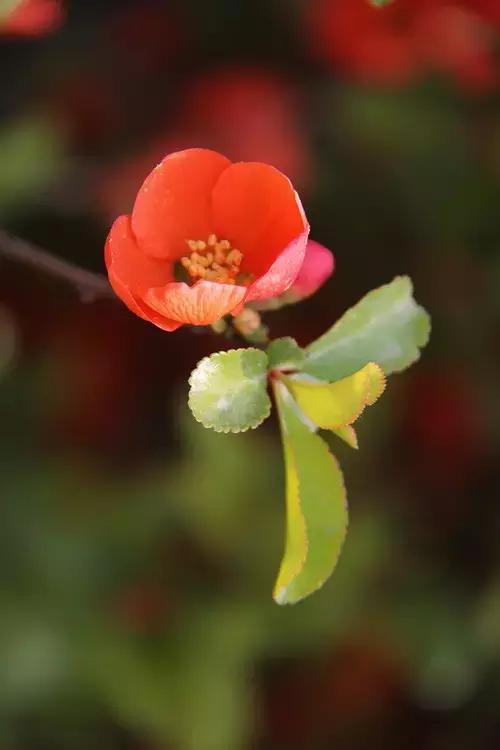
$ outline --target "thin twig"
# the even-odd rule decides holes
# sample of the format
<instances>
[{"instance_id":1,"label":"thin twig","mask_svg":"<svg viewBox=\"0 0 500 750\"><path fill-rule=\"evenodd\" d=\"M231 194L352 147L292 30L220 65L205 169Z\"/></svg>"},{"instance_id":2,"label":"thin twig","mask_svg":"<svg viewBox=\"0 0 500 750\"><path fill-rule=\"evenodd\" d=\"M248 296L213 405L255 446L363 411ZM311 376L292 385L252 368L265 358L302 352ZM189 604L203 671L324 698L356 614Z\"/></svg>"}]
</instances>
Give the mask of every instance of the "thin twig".
<instances>
[{"instance_id":1,"label":"thin twig","mask_svg":"<svg viewBox=\"0 0 500 750\"><path fill-rule=\"evenodd\" d=\"M90 302L100 298L113 298L115 295L106 277L102 274L92 272L59 258L29 242L14 236L0 229L0 254L11 260L23 263L69 283L76 288L81 297L82 301Z\"/></svg>"}]
</instances>

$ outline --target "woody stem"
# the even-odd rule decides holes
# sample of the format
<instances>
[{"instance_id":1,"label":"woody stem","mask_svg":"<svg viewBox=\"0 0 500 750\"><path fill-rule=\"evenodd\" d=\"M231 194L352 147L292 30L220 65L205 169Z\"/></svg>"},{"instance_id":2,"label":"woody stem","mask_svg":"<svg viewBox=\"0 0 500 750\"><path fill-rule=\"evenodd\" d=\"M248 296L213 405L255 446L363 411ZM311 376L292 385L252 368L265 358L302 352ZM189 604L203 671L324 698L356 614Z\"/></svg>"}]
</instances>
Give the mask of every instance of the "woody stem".
<instances>
[{"instance_id":1,"label":"woody stem","mask_svg":"<svg viewBox=\"0 0 500 750\"><path fill-rule=\"evenodd\" d=\"M0 228L0 254L12 261L20 262L67 282L76 288L83 301L90 302L100 298L114 298L114 293L108 281L104 275L90 271L68 261L63 260L53 255L47 251L27 241L12 235Z\"/></svg>"}]
</instances>

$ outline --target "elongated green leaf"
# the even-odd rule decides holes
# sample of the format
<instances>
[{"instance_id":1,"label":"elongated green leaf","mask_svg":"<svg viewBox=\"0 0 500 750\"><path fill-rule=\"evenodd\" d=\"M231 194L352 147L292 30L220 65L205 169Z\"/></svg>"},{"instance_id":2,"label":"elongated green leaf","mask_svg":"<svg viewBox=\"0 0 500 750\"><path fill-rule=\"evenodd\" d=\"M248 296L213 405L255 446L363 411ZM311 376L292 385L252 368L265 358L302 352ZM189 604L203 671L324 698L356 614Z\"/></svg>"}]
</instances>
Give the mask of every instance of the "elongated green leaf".
<instances>
[{"instance_id":1,"label":"elongated green leaf","mask_svg":"<svg viewBox=\"0 0 500 750\"><path fill-rule=\"evenodd\" d=\"M267 391L267 357L265 352L252 348L216 353L200 361L191 375L190 382L189 405L196 419L206 427L211 428L218 432L241 432L258 426L270 415L271 404Z\"/></svg>"},{"instance_id":2,"label":"elongated green leaf","mask_svg":"<svg viewBox=\"0 0 500 750\"><path fill-rule=\"evenodd\" d=\"M318 382L302 379L300 374L292 377L285 377L284 381L296 400L302 412L320 428L334 430L350 425L361 415L367 405L372 405L383 392L385 387L385 377L380 367L373 363L370 363L354 374L333 383Z\"/></svg>"},{"instance_id":3,"label":"elongated green leaf","mask_svg":"<svg viewBox=\"0 0 500 750\"><path fill-rule=\"evenodd\" d=\"M346 498L343 477L337 462L324 441L308 427L301 417L291 395L283 383L276 381L274 386L279 413L283 440L286 470L287 516L284 554L274 591L274 599L279 604L294 603L304 598L322 586L335 568L345 536L348 522Z\"/></svg>"},{"instance_id":4,"label":"elongated green leaf","mask_svg":"<svg viewBox=\"0 0 500 750\"><path fill-rule=\"evenodd\" d=\"M386 374L402 371L419 358L421 349L428 341L430 330L430 318L426 311L416 303L412 295L412 283L408 277L402 276L383 286L370 292L356 305L345 313L335 325L306 349L307 359L301 370L324 380L334 381L356 372L369 362L377 362Z\"/></svg>"},{"instance_id":5,"label":"elongated green leaf","mask_svg":"<svg viewBox=\"0 0 500 750\"><path fill-rule=\"evenodd\" d=\"M380 8L385 6L388 5L394 1L392 0L369 0L370 4L377 8Z\"/></svg>"},{"instance_id":6,"label":"elongated green leaf","mask_svg":"<svg viewBox=\"0 0 500 750\"><path fill-rule=\"evenodd\" d=\"M284 337L273 340L270 344L267 350L269 362L269 369L299 369L305 360L305 352L292 337Z\"/></svg>"}]
</instances>

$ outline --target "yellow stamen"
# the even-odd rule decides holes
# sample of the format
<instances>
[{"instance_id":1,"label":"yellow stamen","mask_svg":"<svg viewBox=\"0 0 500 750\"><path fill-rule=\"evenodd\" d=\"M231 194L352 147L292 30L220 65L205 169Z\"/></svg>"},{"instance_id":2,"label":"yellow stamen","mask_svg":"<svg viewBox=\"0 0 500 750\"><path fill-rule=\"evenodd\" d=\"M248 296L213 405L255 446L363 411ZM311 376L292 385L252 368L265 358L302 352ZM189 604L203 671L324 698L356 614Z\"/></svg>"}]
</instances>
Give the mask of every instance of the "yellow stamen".
<instances>
[{"instance_id":1,"label":"yellow stamen","mask_svg":"<svg viewBox=\"0 0 500 750\"><path fill-rule=\"evenodd\" d=\"M232 249L226 256L226 264L233 264L239 266L241 263L243 255L240 251L236 249Z\"/></svg>"},{"instance_id":2,"label":"yellow stamen","mask_svg":"<svg viewBox=\"0 0 500 750\"><path fill-rule=\"evenodd\" d=\"M227 284L241 283L248 284L253 280L253 274L242 273L241 266L244 257L241 251L232 247L228 240L219 240L215 234L211 234L206 242L202 240L186 240L186 244L191 252L180 259L181 264L193 280L202 279Z\"/></svg>"}]
</instances>

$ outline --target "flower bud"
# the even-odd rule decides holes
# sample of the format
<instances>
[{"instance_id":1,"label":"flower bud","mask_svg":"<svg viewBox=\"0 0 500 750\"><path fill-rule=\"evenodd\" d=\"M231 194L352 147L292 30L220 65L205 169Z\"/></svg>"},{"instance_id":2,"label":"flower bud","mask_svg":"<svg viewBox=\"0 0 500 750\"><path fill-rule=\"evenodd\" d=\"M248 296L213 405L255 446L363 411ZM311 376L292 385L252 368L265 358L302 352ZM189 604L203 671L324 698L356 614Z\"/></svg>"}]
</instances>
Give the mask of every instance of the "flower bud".
<instances>
[{"instance_id":1,"label":"flower bud","mask_svg":"<svg viewBox=\"0 0 500 750\"><path fill-rule=\"evenodd\" d=\"M310 239L307 243L304 260L300 270L295 280L289 289L282 294L276 297L251 303L252 307L257 310L264 311L277 310L284 306L298 302L313 295L327 280L333 272L335 267L335 261L333 253L324 246Z\"/></svg>"},{"instance_id":2,"label":"flower bud","mask_svg":"<svg viewBox=\"0 0 500 750\"><path fill-rule=\"evenodd\" d=\"M335 266L335 260L332 252L322 245L313 240L309 240L307 244L305 256L303 264L294 282L290 288L285 294L289 302L298 301L306 298L314 294L327 280L333 273Z\"/></svg>"}]
</instances>

